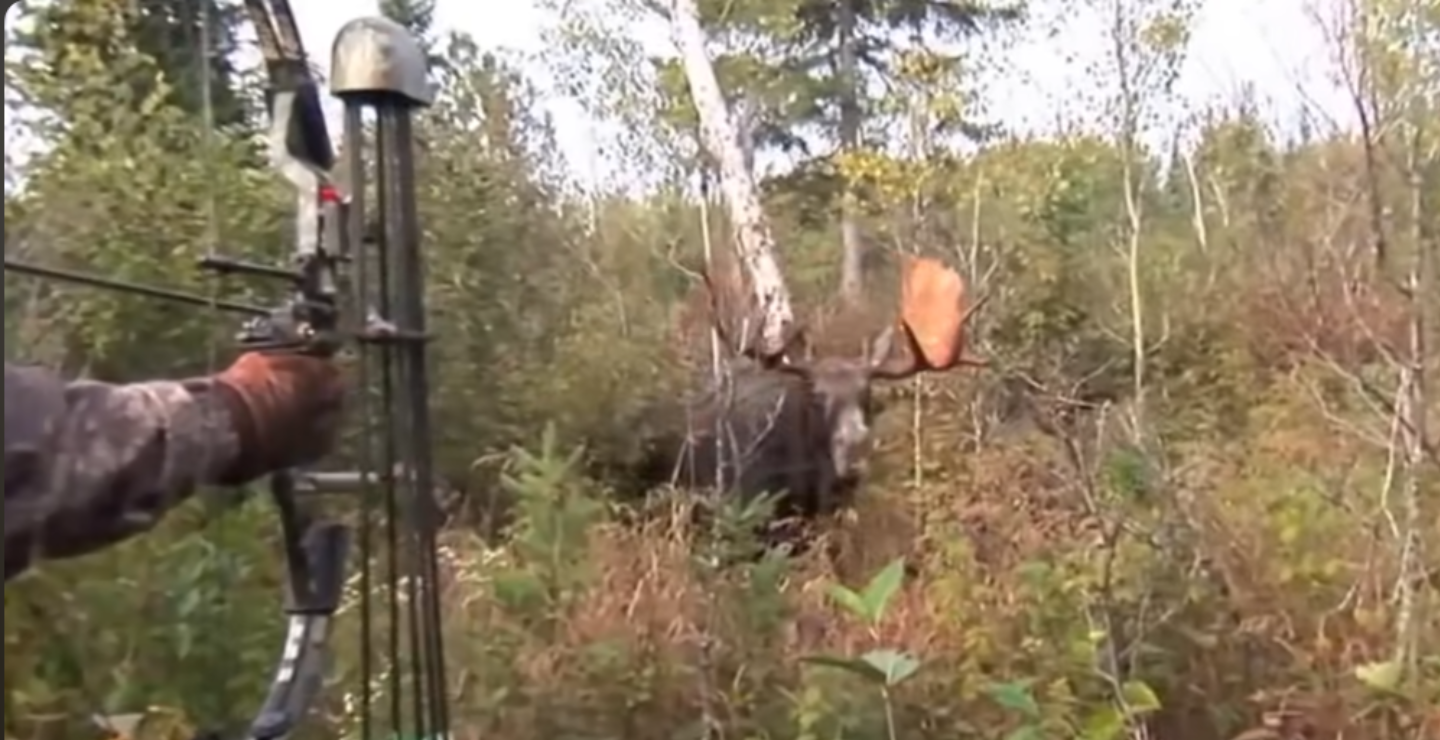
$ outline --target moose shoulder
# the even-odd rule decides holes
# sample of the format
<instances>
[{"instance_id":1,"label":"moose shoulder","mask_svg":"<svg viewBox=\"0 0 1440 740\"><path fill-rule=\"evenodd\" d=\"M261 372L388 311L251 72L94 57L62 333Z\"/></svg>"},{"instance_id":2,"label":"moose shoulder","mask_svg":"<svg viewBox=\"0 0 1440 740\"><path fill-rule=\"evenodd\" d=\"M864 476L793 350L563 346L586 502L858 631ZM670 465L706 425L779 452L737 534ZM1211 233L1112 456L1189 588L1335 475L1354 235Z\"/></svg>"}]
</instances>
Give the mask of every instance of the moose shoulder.
<instances>
[{"instance_id":1,"label":"moose shoulder","mask_svg":"<svg viewBox=\"0 0 1440 740\"><path fill-rule=\"evenodd\" d=\"M756 356L739 350L727 373L685 402L676 419L664 425L668 432L651 441L644 482L654 485L666 483L754 495L767 492L781 495L776 514L780 518L809 517L830 513L847 501L863 477L874 415L872 388L874 382L905 379L921 372L937 372L984 364L964 354L964 328L973 309L966 309L964 284L955 272L934 259L914 259L907 266L898 319L873 339L864 355L824 357L801 361L786 356ZM804 339L798 331L791 347Z\"/></svg>"}]
</instances>

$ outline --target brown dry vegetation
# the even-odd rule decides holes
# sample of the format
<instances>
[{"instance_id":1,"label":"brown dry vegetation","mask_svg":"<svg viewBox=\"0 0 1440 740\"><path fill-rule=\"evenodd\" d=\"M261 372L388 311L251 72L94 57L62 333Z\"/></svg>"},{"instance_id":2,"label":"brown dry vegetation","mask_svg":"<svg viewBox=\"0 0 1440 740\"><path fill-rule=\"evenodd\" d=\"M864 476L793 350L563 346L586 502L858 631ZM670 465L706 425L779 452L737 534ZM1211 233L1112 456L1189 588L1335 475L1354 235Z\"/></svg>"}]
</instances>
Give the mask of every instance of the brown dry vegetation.
<instances>
[{"instance_id":1,"label":"brown dry vegetation","mask_svg":"<svg viewBox=\"0 0 1440 740\"><path fill-rule=\"evenodd\" d=\"M1355 667L1387 658L1393 631L1393 562L1378 526L1365 526L1351 484L1378 482L1373 455L1280 387L1276 396L1252 408L1243 444L1209 447L1168 484L1165 502L1109 503L1100 513L1087 508L1054 438L1021 432L1001 443L970 450L953 439L928 443L960 453L931 464L921 485L907 484L903 473L873 487L856 512L833 531L839 557L809 556L773 574L761 567L712 572L694 562L683 517L639 528L602 523L588 528L565 560L577 581L561 602L537 612L478 595L520 566L504 551L485 561L481 544L464 536L452 543L454 573L450 644L456 645L462 734L468 737L587 737L670 738L703 718L739 737L825 737L843 727L863 737L879 730L880 706L863 686L801 663L800 656L896 647L924 660L922 672L896 692L902 737L994 737L1025 723L986 695L995 683L1030 680L1046 725L1058 737L1104 706L1104 624L1109 623L1128 678L1144 679L1163 698L1164 708L1147 722L1155 738L1423 738L1424 703L1378 699L1352 676ZM858 623L825 596L828 583L860 583L894 557L907 557L916 570L877 630ZM897 444L884 461L903 472L910 454ZM1431 651L1440 622L1428 621Z\"/></svg>"},{"instance_id":2,"label":"brown dry vegetation","mask_svg":"<svg viewBox=\"0 0 1440 740\"><path fill-rule=\"evenodd\" d=\"M1142 301L1151 325L1145 398L1134 394L1119 148L1110 137L996 138L974 154L913 158L874 153L864 184L874 298L864 321L830 312L839 243L833 162L763 183L790 284L821 334L820 351L852 351L890 304L897 253L930 254L955 264L990 301L975 327L975 351L994 366L887 388L871 478L855 509L827 526L828 544L791 561L730 558L750 543L690 527L686 498L666 493L638 525L615 504L642 497L623 482L645 411L683 391L707 356L684 338L705 324L692 273L703 255L702 212L678 176L649 195L572 195L523 77L494 60L448 50L447 96L424 117L420 185L430 285L436 461L457 492L444 547L446 651L456 737L462 740L879 740L890 737L882 693L855 676L804 659L892 648L916 657L921 669L891 691L896 737L908 740L1431 740L1440 737L1440 464L1434 455L1401 465L1394 409L1409 323L1428 309L1428 415L1440 429L1438 305L1399 289L1409 263L1437 250L1440 166L1433 154L1405 176L1406 143L1388 127L1375 183L1366 178L1365 144L1348 131L1275 136L1249 106L1209 116L1192 151L1203 197L1195 203L1180 162L1152 157L1138 164ZM242 728L263 695L281 643L281 564L268 501L217 511L195 501L154 532L94 558L52 564L6 589L6 740L87 740L89 714L172 706L201 727ZM6 194L7 250L145 283L200 288L179 265L209 239L197 193L213 191L227 249L272 262L288 206L238 139L201 150L194 115L102 99L117 86L102 65L26 82L28 93L60 107L79 89L100 102L57 112L87 125L83 156L37 156L23 192ZM106 293L45 287L6 276L6 351L123 379L203 370L220 318ZM313 735L354 737L361 650L355 603L337 623L337 660ZM900 557L910 572L877 625L862 624L830 595L837 582L858 588ZM1400 649L1397 592L1416 594L1413 668L1392 692L1361 679ZM1413 533L1424 546L1420 571L1401 584L1400 541ZM1407 525L1400 505L1412 480L1422 514ZM124 12L128 0L88 0L75 8ZM1388 263L1376 265L1376 231L1389 236ZM568 451L583 446L587 459L562 470ZM1129 727L1104 726L1128 706Z\"/></svg>"},{"instance_id":3,"label":"brown dry vegetation","mask_svg":"<svg viewBox=\"0 0 1440 740\"><path fill-rule=\"evenodd\" d=\"M640 353L639 346L673 348L688 287L669 301L645 299L631 306L651 327L617 339L606 292L580 288L549 316L566 317L539 375L521 344L463 350L468 325L445 319L458 343L439 346L440 458L466 497L446 542L445 638L457 737L523 740L700 738L705 727L726 738L884 738L885 712L878 691L852 676L801 659L892 647L919 658L924 667L892 692L899 738L999 738L1033 725L1042 737L1100 739L1082 729L1112 713L1119 683L1143 681L1161 706L1135 723L1162 740L1284 739L1404 740L1434 737L1440 639L1432 577L1421 585L1422 660L1403 697L1378 693L1356 677L1356 669L1387 660L1395 648L1397 554L1392 419L1357 386L1357 378L1393 392L1392 373L1377 345L1405 304L1377 279L1335 299L1365 256L1305 264L1314 218L1298 218L1254 251L1245 229L1234 227L1234 246L1172 279L1171 336L1153 356L1154 447L1134 445L1123 346L1107 335L1115 300L1098 264L1050 273L1071 258L1037 233L1034 219L995 215L997 240L1025 245L993 285L996 297L977 328L977 351L996 359L995 369L930 378L886 390L872 477L857 507L830 526L829 543L795 560L714 568L696 554L740 546L689 529L683 507L636 527L610 511L613 490L578 471L535 470L500 452L548 423L599 458L626 449L635 427L615 422L649 403L632 378L654 378L652 389L683 387L668 352ZM61 564L7 590L7 680L19 737L96 707L177 706L207 723L245 716L274 657L278 582L268 512L260 502L202 528L183 512L162 531L108 557ZM878 628L862 625L826 594L834 582L858 586L897 557L912 571ZM339 625L340 662L327 703L334 729L354 726L345 708L357 685L353 610ZM1440 537L1434 504L1440 488L1433 459L1417 471L1427 506L1423 541ZM1182 209L1155 226L1155 249L1183 249L1186 219ZM599 248L619 259L652 231L613 232ZM1030 719L995 698L1021 686L1033 696L1038 715ZM1019 149L975 165L1014 173L1030 154ZM496 485L496 465L532 482L513 489ZM492 373L476 376L469 351L495 358ZM808 237L788 224L779 200L780 226L802 250ZM474 299L437 290L438 303ZM563 271L540 279L589 280Z\"/></svg>"}]
</instances>

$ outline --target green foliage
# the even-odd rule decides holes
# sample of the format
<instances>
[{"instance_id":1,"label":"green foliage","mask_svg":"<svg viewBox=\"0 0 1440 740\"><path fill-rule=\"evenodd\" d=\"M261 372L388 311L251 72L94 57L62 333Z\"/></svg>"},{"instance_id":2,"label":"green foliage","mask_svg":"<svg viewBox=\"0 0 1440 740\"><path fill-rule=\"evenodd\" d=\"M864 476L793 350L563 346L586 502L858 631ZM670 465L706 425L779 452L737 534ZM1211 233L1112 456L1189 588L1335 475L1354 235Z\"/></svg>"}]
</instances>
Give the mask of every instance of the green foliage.
<instances>
[{"instance_id":1,"label":"green foliage","mask_svg":"<svg viewBox=\"0 0 1440 740\"><path fill-rule=\"evenodd\" d=\"M1142 681L1129 681L1120 686L1115 703L1095 708L1077 722L1064 719L1058 721L1052 716L1056 714L1042 707L1033 690L1034 682L1029 679L992 684L987 689L987 694L996 704L1014 715L1020 723L1005 735L1005 740L1029 740L1050 737L1056 734L1081 740L1120 740L1129 736L1134 723L1161 710L1163 706L1153 690Z\"/></svg>"},{"instance_id":2,"label":"green foliage","mask_svg":"<svg viewBox=\"0 0 1440 740\"><path fill-rule=\"evenodd\" d=\"M878 627L891 600L902 585L904 574L904 560L895 560L874 576L872 580L858 593L838 584L833 585L829 592L831 598L846 610L852 616L861 620L872 628Z\"/></svg>"},{"instance_id":3,"label":"green foliage","mask_svg":"<svg viewBox=\"0 0 1440 740\"><path fill-rule=\"evenodd\" d=\"M726 49L714 59L723 88L744 91L744 99L753 105L759 145L804 151L800 132L818 133L823 141L852 145L860 142L843 142L836 113L840 101L855 99L878 135L885 123L878 106L884 87L902 77L922 71L936 80L957 73L961 57L938 53L936 42L951 43L1019 19L1018 6L940 3L927 0L896 0L880 3L851 0L796 0L789 2L698 2L702 24ZM685 94L683 75L674 61L661 64L660 77L669 97L671 114L676 122L693 127L695 114ZM841 46L855 48L859 67L846 69L839 64ZM846 11L855 15L853 30L839 20Z\"/></svg>"},{"instance_id":4,"label":"green foliage","mask_svg":"<svg viewBox=\"0 0 1440 740\"><path fill-rule=\"evenodd\" d=\"M1143 302L1159 332L1146 350L1153 435L1135 439L1124 257L1124 151L1108 137L998 140L964 157L937 145L816 158L765 187L794 292L806 302L829 293L841 193L860 187L879 310L896 252L930 253L957 263L989 301L974 323L975 351L994 360L991 369L884 388L871 476L852 513L819 525L825 538L803 555L762 551L756 531L773 501L695 501L680 493L627 490L623 473L642 453L654 405L678 397L707 366L702 303L692 274L704 251L700 211L666 161L655 193L577 194L536 91L512 59L455 36L435 41L441 100L419 120L421 201L431 317L436 456L459 500L444 542L446 640L457 731L504 738L880 738L1109 740L1146 730L1167 740L1230 738L1276 717L1297 717L1315 733L1363 740L1418 736L1440 698L1434 591L1419 590L1415 651L1397 649L1400 474L1383 444L1397 427L1384 411L1400 384L1385 351L1404 347L1411 304L1371 267L1370 194L1378 197L1397 265L1427 248L1397 131L1434 133L1434 115L1391 120L1372 194L1362 145L1343 135L1278 142L1245 106L1204 119L1188 162L1139 161ZM188 264L211 247L269 262L285 251L286 201L272 174L253 169L251 144L229 130L206 135L169 58L126 32L135 2L66 0L32 30L33 60L6 71L20 94L53 115L32 131L47 144L6 202L7 256L207 293ZM234 727L259 700L280 639L280 564L271 513L262 501L219 515L196 501L148 535L98 557L53 564L6 588L7 737L89 738L88 715L160 708L202 727ZM6 276L6 354L120 380L206 371L224 360L228 319L136 298ZM722 76L793 134L836 96L831 73L796 66L833 46L824 17L801 24L803 5L701 3L719 43L760 37L764 54L722 59ZM872 123L919 111L942 132L974 119L950 61L897 41L886 60L895 97L865 100ZM352 601L335 626L340 652L317 735L358 732L359 627ZM1421 540L1435 540L1436 471L1423 463L1410 472L1422 497ZM912 22L915 8L867 5L866 34ZM1397 57L1386 83L1413 90L1421 64ZM1147 44L1171 45L1181 29L1152 25ZM723 250L725 223L712 213L710 248Z\"/></svg>"},{"instance_id":5,"label":"green foliage","mask_svg":"<svg viewBox=\"0 0 1440 740\"><path fill-rule=\"evenodd\" d=\"M574 488L577 481L576 469L584 451L579 449L565 456L559 452L554 428L550 425L544 432L537 456L518 449L513 454L513 473L502 473L501 483L515 498L515 520L507 538L512 544L516 567L495 581L495 596L500 604L524 612L558 614L574 596L578 585L588 580L585 567L587 533L603 512L602 504Z\"/></svg>"},{"instance_id":6,"label":"green foliage","mask_svg":"<svg viewBox=\"0 0 1440 740\"><path fill-rule=\"evenodd\" d=\"M167 88L167 102L195 117L202 117L207 106L215 125L224 129L251 129L262 120L256 101L246 99L241 78L246 73L235 65L241 27L249 22L242 4L233 0L138 0L130 4L130 30L139 51L155 61ZM208 59L201 56L207 51Z\"/></svg>"},{"instance_id":7,"label":"green foliage","mask_svg":"<svg viewBox=\"0 0 1440 740\"><path fill-rule=\"evenodd\" d=\"M273 518L265 503L257 500L237 511L221 512L200 501L173 514L157 532L94 557L60 564L6 587L7 693L26 710L7 715L7 732L33 732L47 712L54 712L77 728L87 722L90 713L121 714L152 706L176 708L200 726L224 729L252 719L245 714L262 699L284 626L278 601L261 606L235 589L268 585L279 589L281 565L273 556L276 539Z\"/></svg>"},{"instance_id":8,"label":"green foliage","mask_svg":"<svg viewBox=\"0 0 1440 740\"><path fill-rule=\"evenodd\" d=\"M892 691L921 669L921 660L893 648L875 648L855 657L842 657L827 655L804 656L802 660L811 664L839 669L860 678L880 691L885 713L887 736L893 740L898 737ZM905 573L904 560L898 559L893 561L873 577L861 592L857 592L838 584L831 585L829 596L854 618L858 619L873 631L879 630L892 599L901 588Z\"/></svg>"},{"instance_id":9,"label":"green foliage","mask_svg":"<svg viewBox=\"0 0 1440 740\"><path fill-rule=\"evenodd\" d=\"M172 104L166 72L126 32L138 11L128 3L80 0L44 6L25 42L34 49L15 75L20 95L53 114L35 130L51 147L30 165L23 190L7 201L7 255L55 267L87 270L113 279L212 294L191 265L224 238L226 253L243 257L273 250L281 230L282 193L272 175L252 170L252 148L239 132L206 134L198 114ZM178 319L176 307L136 296L30 282L22 292L27 295L13 320L18 350L32 359L89 371L100 378L123 377L129 372L201 372L211 360L196 353L214 329L213 319L189 313Z\"/></svg>"}]
</instances>

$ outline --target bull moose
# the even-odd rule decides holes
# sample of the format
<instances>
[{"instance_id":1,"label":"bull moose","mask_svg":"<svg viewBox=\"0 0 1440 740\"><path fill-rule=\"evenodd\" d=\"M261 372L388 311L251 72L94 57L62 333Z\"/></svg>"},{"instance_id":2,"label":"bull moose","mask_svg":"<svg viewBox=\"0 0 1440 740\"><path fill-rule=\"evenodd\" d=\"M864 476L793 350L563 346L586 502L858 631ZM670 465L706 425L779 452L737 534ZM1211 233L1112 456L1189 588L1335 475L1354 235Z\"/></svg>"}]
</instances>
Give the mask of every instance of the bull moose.
<instances>
[{"instance_id":1,"label":"bull moose","mask_svg":"<svg viewBox=\"0 0 1440 740\"><path fill-rule=\"evenodd\" d=\"M964 283L957 273L936 259L911 259L905 269L899 317L870 342L863 355L796 359L796 348L804 344L804 331L794 331L785 351L771 357L730 346L737 357L724 377L684 404L685 425L650 441L642 482L651 485L669 484L733 492L746 496L768 493L778 495L775 516L781 520L807 520L833 512L850 500L861 480L875 411L872 401L872 383L905 379L921 372L935 372L986 364L964 354L965 325L978 304L967 309ZM727 345L734 345L725 332L716 301L714 286L710 286L713 322ZM896 348L896 323L906 346Z\"/></svg>"}]
</instances>

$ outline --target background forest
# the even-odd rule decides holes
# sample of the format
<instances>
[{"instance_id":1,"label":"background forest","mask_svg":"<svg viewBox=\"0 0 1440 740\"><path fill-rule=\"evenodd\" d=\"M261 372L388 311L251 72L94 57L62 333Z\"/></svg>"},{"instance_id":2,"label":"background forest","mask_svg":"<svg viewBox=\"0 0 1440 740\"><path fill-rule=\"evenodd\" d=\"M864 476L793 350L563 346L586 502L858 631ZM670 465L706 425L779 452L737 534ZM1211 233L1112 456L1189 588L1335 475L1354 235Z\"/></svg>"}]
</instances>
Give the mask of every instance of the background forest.
<instances>
[{"instance_id":1,"label":"background forest","mask_svg":"<svg viewBox=\"0 0 1440 740\"><path fill-rule=\"evenodd\" d=\"M1195 0L1092 0L1113 49L1092 107L1107 125L1044 138L1014 134L971 85L980 45L1026 24L1029 9L921 0L699 0L713 59L760 161L794 161L759 182L791 288L829 351L850 352L887 317L899 255L938 255L991 298L975 324L973 353L992 359L989 369L926 377L885 389L870 479L854 510L828 525L829 547L720 569L696 553L682 516L629 524L615 505L643 494L604 472L624 467L643 410L694 377L707 339L695 310L702 253L730 249L724 210L698 197L694 110L674 62L649 61L602 19L654 12L627 0L579 4L555 41L588 107L628 126L620 155L647 165L653 183L624 190L579 185L539 110L538 89L510 59L429 29L434 6L415 0L381 4L428 41L442 97L421 120L420 195L430 279L436 455L451 489L444 548L446 635L456 737L556 740L975 738L1389 740L1440 738L1440 389L1440 290L1440 6L1433 0L1344 0L1332 38L1336 72L1351 95L1358 131L1316 115L1281 136L1252 99L1176 115L1173 87L1197 7ZM190 264L209 249L271 261L287 251L287 197L257 149L261 79L246 64L236 2L170 0L49 0L7 20L6 115L23 117L30 157L6 150L5 255L152 284L209 290ZM6 739L81 737L70 719L171 707L204 727L234 727L260 701L283 629L273 515L262 498L223 510L198 500L148 535L103 556L51 565L5 590ZM5 276L5 353L109 380L212 370L232 322L142 298ZM354 628L342 619L339 661L318 734L354 737ZM810 659L893 649L895 670L877 680ZM872 610L848 608L832 585L861 589L874 578ZM198 54L201 16L215 58ZM659 86L634 70L653 62Z\"/></svg>"}]
</instances>

